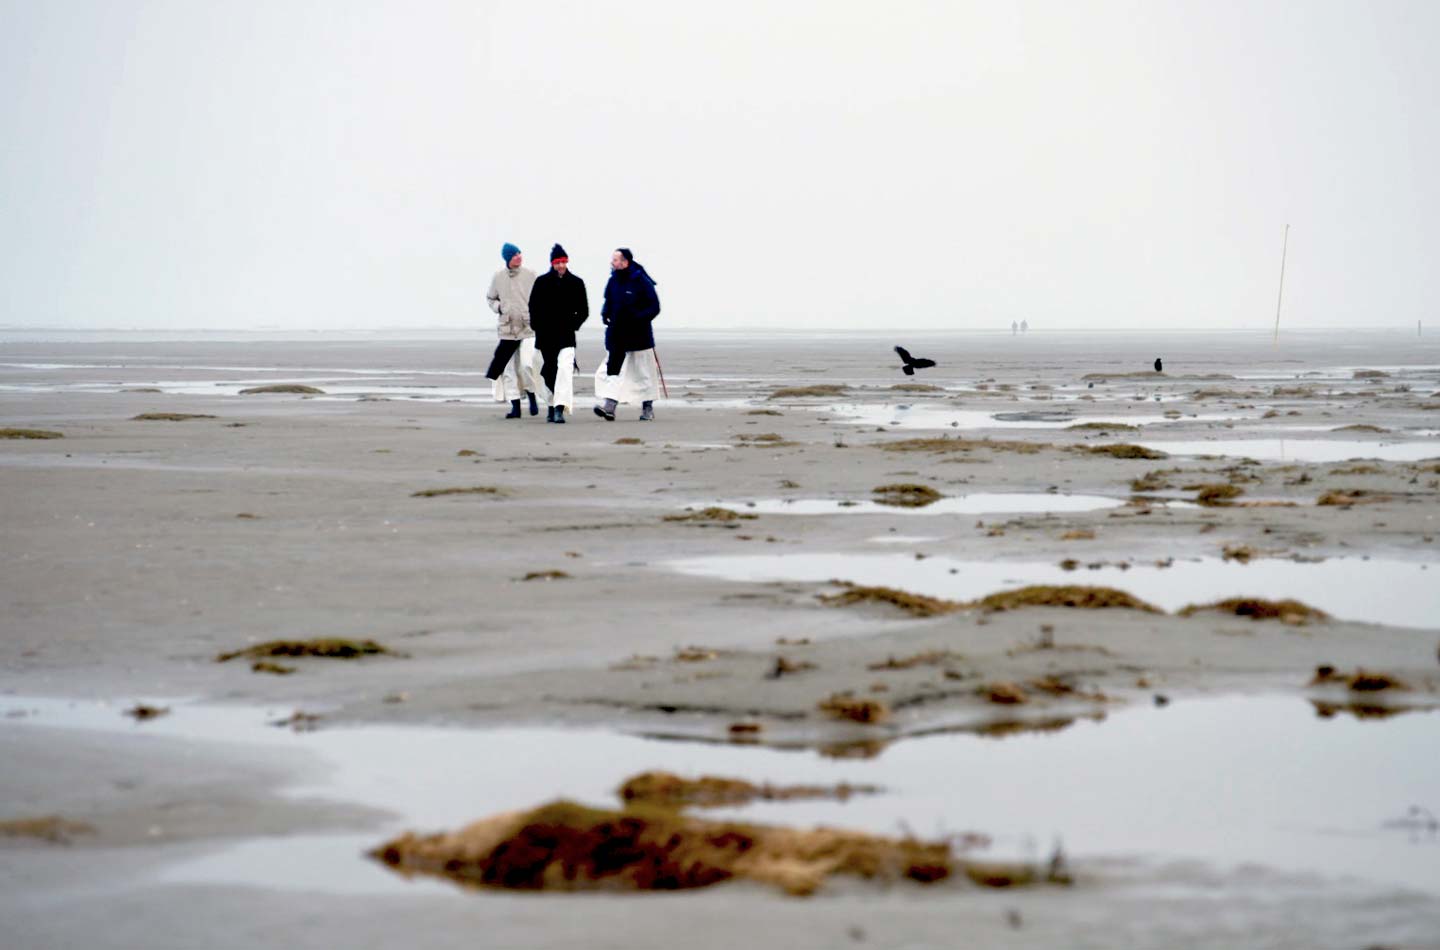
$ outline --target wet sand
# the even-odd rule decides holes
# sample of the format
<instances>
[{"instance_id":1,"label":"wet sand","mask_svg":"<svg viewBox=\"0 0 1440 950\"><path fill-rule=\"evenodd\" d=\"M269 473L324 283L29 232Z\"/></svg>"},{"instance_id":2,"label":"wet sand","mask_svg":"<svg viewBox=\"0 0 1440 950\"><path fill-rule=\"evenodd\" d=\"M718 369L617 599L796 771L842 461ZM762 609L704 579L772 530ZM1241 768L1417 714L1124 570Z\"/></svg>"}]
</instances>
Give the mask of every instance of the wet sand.
<instances>
[{"instance_id":1,"label":"wet sand","mask_svg":"<svg viewBox=\"0 0 1440 950\"><path fill-rule=\"evenodd\" d=\"M868 755L865 775L885 782L886 756L939 731L998 736L1074 722L1101 730L1128 712L1236 697L1273 697L1342 724L1440 721L1440 585L1421 572L1440 572L1440 345L1397 334L1197 335L827 337L781 334L761 348L747 335L676 333L660 342L671 394L648 425L628 406L612 424L590 415L585 378L572 423L506 422L477 377L490 340L350 342L6 341L0 351L0 426L58 431L63 439L0 439L0 492L5 512L0 738L6 749L0 821L55 813L95 829L66 843L0 837L0 913L27 946L328 946L337 941L457 946L482 926L495 945L800 945L872 944L951 945L957 932L1020 946L1426 946L1440 930L1440 890L1365 873L1167 854L1164 845L1076 854L1077 885L1009 893L954 886L884 890L844 885L803 902L735 885L670 897L525 897L395 885L358 902L317 863L312 885L187 881L171 872L189 860L267 838L294 843L292 862L304 866L305 837L343 834L375 843L396 826L436 829L466 819L405 804L447 778L444 757L407 764L388 799L349 789L308 737L383 728L453 736L458 756L475 729L594 728L696 741L647 744L655 768L678 756L698 768L738 721L760 727L742 738L805 760ZM914 616L887 604L828 605L840 582L885 585L960 602L1031 581L1127 587L1161 611L1041 607ZM297 658L293 675L267 675L214 656L261 640L371 637L406 655L346 661ZM1229 596L1288 598L1292 582L1334 617L1297 624L1176 608ZM825 717L816 704L845 690L886 703L890 718L873 726ZM1340 682L1308 686L1319 665L1385 672L1410 688L1357 693ZM1397 782L1393 805L1362 836L1416 804L1440 812L1435 771ZM875 486L925 484L947 497L933 511L875 506ZM494 763L536 805L559 791L522 782L544 745ZM256 738L296 708L321 715L318 733ZM891 364L891 341L941 363L911 380ZM715 504L754 518L716 523L664 520ZM257 733L207 728L212 708L240 709ZM167 718L134 724L120 710L139 699L172 707ZM1017 816L1045 845L1066 832L1050 815ZM325 396L237 394L273 382L317 386ZM845 384L841 395L770 398L777 388ZM1169 457L1127 459L1091 449L1136 443ZM1240 489L1221 506L1196 506L1202 484ZM1024 703L994 703L995 684L1019 686ZM499 491L416 498L415 492L470 486ZM1331 764L1279 761L1323 781ZM194 414L183 421L135 421L144 413ZM778 657L812 668L774 676ZM985 443L895 446L945 437ZM993 590L977 565L1001 566ZM101 701L114 727L89 720Z\"/></svg>"}]
</instances>

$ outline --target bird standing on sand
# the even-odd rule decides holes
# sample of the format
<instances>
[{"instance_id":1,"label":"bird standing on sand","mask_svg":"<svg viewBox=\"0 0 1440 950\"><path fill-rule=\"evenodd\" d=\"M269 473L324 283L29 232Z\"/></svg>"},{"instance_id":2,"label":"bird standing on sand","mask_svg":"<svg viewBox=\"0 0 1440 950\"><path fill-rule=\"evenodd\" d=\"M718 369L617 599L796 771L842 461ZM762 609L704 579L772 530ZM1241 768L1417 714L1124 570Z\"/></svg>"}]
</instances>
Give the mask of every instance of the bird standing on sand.
<instances>
[{"instance_id":1,"label":"bird standing on sand","mask_svg":"<svg viewBox=\"0 0 1440 950\"><path fill-rule=\"evenodd\" d=\"M1162 372L1162 359L1157 357L1154 361L1153 367L1156 372Z\"/></svg>"},{"instance_id":2,"label":"bird standing on sand","mask_svg":"<svg viewBox=\"0 0 1440 950\"><path fill-rule=\"evenodd\" d=\"M896 345L894 349L903 362L902 371L906 376L913 376L916 369L932 367L937 365L933 360L922 358L914 358L905 348Z\"/></svg>"}]
</instances>

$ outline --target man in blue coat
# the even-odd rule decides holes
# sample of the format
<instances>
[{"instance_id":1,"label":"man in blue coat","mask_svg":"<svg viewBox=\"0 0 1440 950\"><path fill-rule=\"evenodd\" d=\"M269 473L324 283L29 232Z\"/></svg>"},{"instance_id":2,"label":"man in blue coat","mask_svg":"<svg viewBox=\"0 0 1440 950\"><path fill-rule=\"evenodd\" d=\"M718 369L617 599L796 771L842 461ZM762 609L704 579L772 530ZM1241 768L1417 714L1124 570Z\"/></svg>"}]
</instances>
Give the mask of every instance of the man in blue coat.
<instances>
[{"instance_id":1,"label":"man in blue coat","mask_svg":"<svg viewBox=\"0 0 1440 950\"><path fill-rule=\"evenodd\" d=\"M605 342L607 354L603 377L598 370L596 376L596 394L604 401L595 407L595 414L613 422L619 401L642 401L641 421L654 421L653 401L657 396L658 365L655 358L652 322L660 312L660 304L655 289L655 282L634 258L630 249L621 247L612 253L612 273L605 288L602 320L607 327Z\"/></svg>"}]
</instances>

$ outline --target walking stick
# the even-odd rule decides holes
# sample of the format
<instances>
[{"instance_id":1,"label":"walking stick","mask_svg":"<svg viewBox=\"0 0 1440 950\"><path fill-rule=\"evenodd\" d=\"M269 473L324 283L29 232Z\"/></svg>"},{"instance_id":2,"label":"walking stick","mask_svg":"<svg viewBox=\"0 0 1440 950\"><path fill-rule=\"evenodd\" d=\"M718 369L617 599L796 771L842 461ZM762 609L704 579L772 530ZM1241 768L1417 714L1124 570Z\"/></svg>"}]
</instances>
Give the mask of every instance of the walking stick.
<instances>
[{"instance_id":1,"label":"walking stick","mask_svg":"<svg viewBox=\"0 0 1440 950\"><path fill-rule=\"evenodd\" d=\"M664 398L668 399L668 389L666 386L665 379L658 355L658 349L652 347L652 351L657 365L657 369L661 385Z\"/></svg>"}]
</instances>

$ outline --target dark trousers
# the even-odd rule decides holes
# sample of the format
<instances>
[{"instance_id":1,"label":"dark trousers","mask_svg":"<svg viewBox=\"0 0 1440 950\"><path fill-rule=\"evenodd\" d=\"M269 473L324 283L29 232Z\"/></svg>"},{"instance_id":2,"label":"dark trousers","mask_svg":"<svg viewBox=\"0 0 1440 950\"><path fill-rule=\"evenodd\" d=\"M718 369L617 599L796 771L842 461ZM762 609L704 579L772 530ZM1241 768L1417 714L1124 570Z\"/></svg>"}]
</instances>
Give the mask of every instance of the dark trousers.
<instances>
[{"instance_id":1,"label":"dark trousers","mask_svg":"<svg viewBox=\"0 0 1440 950\"><path fill-rule=\"evenodd\" d=\"M613 377L619 375L625 359L628 354L625 350L607 352L607 375Z\"/></svg>"},{"instance_id":2,"label":"dark trousers","mask_svg":"<svg viewBox=\"0 0 1440 950\"><path fill-rule=\"evenodd\" d=\"M521 345L521 340L512 340L500 339L486 374L487 379L495 380L503 374L506 365ZM523 386L523 379L518 381Z\"/></svg>"},{"instance_id":3,"label":"dark trousers","mask_svg":"<svg viewBox=\"0 0 1440 950\"><path fill-rule=\"evenodd\" d=\"M553 394L558 370L558 355L561 348L540 348L542 359L541 376L549 392Z\"/></svg>"}]
</instances>

